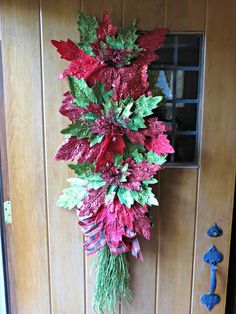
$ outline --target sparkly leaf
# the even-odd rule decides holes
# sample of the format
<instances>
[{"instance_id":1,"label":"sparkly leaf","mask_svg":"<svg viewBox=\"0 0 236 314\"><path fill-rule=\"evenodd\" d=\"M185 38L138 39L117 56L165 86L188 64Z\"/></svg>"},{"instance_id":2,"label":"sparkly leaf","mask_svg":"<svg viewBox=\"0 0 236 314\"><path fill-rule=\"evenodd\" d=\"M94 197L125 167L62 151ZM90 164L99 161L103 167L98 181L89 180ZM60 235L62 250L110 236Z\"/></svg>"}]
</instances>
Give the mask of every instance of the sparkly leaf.
<instances>
[{"instance_id":1,"label":"sparkly leaf","mask_svg":"<svg viewBox=\"0 0 236 314\"><path fill-rule=\"evenodd\" d=\"M90 145L91 147L98 143L99 143L103 140L104 136L105 135L101 135L101 136L98 134L92 134L90 137Z\"/></svg>"},{"instance_id":2,"label":"sparkly leaf","mask_svg":"<svg viewBox=\"0 0 236 314\"><path fill-rule=\"evenodd\" d=\"M86 181L81 179L75 178L67 179L71 186L70 187L63 190L63 194L62 194L57 202L57 206L67 208L70 210L81 205L81 201L88 195L88 193L84 187L86 185Z\"/></svg>"},{"instance_id":3,"label":"sparkly leaf","mask_svg":"<svg viewBox=\"0 0 236 314\"><path fill-rule=\"evenodd\" d=\"M174 150L172 146L171 146L166 134L159 134L157 137L151 138L147 140L146 139L145 147L149 150L151 150L155 152L156 154L161 155L165 155L169 153L174 153Z\"/></svg>"},{"instance_id":4,"label":"sparkly leaf","mask_svg":"<svg viewBox=\"0 0 236 314\"><path fill-rule=\"evenodd\" d=\"M67 76L71 94L75 99L75 105L85 108L89 105L90 102L95 103L97 103L97 100L94 94L93 89L89 87L84 79L80 79L80 80L76 77L69 76Z\"/></svg>"},{"instance_id":5,"label":"sparkly leaf","mask_svg":"<svg viewBox=\"0 0 236 314\"><path fill-rule=\"evenodd\" d=\"M141 128L146 128L144 117L148 116L153 114L152 110L156 108L158 103L161 101L162 97L160 96L155 97L147 96L149 97L143 96L142 96L136 100L135 105L135 109L132 114L130 118L130 123L129 121L128 125L131 130L137 130Z\"/></svg>"},{"instance_id":6,"label":"sparkly leaf","mask_svg":"<svg viewBox=\"0 0 236 314\"><path fill-rule=\"evenodd\" d=\"M114 27L112 24L112 22L108 13L106 12L104 12L101 20L97 29L97 37L99 42L105 42L106 40L106 36L115 36L117 32L117 27Z\"/></svg>"},{"instance_id":7,"label":"sparkly leaf","mask_svg":"<svg viewBox=\"0 0 236 314\"><path fill-rule=\"evenodd\" d=\"M73 165L75 164L69 164L68 167L72 169L77 174L79 178L84 179L85 179L87 183L85 188L97 190L99 188L105 185L107 183L101 178L101 174L93 172L94 168L94 166L90 164L86 163L81 164Z\"/></svg>"},{"instance_id":8,"label":"sparkly leaf","mask_svg":"<svg viewBox=\"0 0 236 314\"><path fill-rule=\"evenodd\" d=\"M140 162L144 159L144 156L137 150L139 149L135 149L131 154L131 156L135 161L135 162L139 163Z\"/></svg>"},{"instance_id":9,"label":"sparkly leaf","mask_svg":"<svg viewBox=\"0 0 236 314\"><path fill-rule=\"evenodd\" d=\"M130 99L130 102L126 104L126 105L121 115L123 118L124 119L130 118L129 117L132 115L133 111L132 113L131 108L132 108L134 104Z\"/></svg>"},{"instance_id":10,"label":"sparkly leaf","mask_svg":"<svg viewBox=\"0 0 236 314\"><path fill-rule=\"evenodd\" d=\"M157 198L156 200L154 193L153 195L152 190L150 187L144 187L139 191L135 191L137 190L130 191L132 195L133 199L142 205L146 204L150 206L155 205L157 206L158 204Z\"/></svg>"},{"instance_id":11,"label":"sparkly leaf","mask_svg":"<svg viewBox=\"0 0 236 314\"><path fill-rule=\"evenodd\" d=\"M159 155L155 153L151 150L147 153L146 158L146 159L148 162L156 164L161 165L166 162L167 154L163 155Z\"/></svg>"},{"instance_id":12,"label":"sparkly leaf","mask_svg":"<svg viewBox=\"0 0 236 314\"><path fill-rule=\"evenodd\" d=\"M71 136L76 136L80 139L87 138L90 136L91 126L84 123L83 121L78 120L68 125L68 127L62 130L61 131L62 134L67 134Z\"/></svg>"},{"instance_id":13,"label":"sparkly leaf","mask_svg":"<svg viewBox=\"0 0 236 314\"><path fill-rule=\"evenodd\" d=\"M117 36L118 37L112 37L108 36L106 37L106 41L108 45L115 49L125 49L129 48L134 49L134 48L139 49L135 42L137 40L138 36L136 33L137 31L136 22L135 20L129 24L126 28L120 30Z\"/></svg>"},{"instance_id":14,"label":"sparkly leaf","mask_svg":"<svg viewBox=\"0 0 236 314\"><path fill-rule=\"evenodd\" d=\"M121 154L114 154L114 164L117 168L118 167L121 165L122 158L123 160L123 155Z\"/></svg>"},{"instance_id":15,"label":"sparkly leaf","mask_svg":"<svg viewBox=\"0 0 236 314\"><path fill-rule=\"evenodd\" d=\"M151 180L146 180L142 182L144 184L142 185L148 186L150 184L154 184L158 183L158 180L154 178L149 179Z\"/></svg>"},{"instance_id":16,"label":"sparkly leaf","mask_svg":"<svg viewBox=\"0 0 236 314\"><path fill-rule=\"evenodd\" d=\"M89 43L93 42L97 39L97 35L96 30L98 27L98 23L95 17L91 17L86 15L85 13L81 11L78 15L77 19L77 23L78 29L82 37L78 46L82 48L84 52L92 56L94 56L94 54L92 48L89 44Z\"/></svg>"},{"instance_id":17,"label":"sparkly leaf","mask_svg":"<svg viewBox=\"0 0 236 314\"><path fill-rule=\"evenodd\" d=\"M97 100L97 103L102 104L107 103L113 96L113 91L112 89L108 91L106 90L105 89L105 84L100 83L97 81L96 81L94 86L93 87L93 92Z\"/></svg>"},{"instance_id":18,"label":"sparkly leaf","mask_svg":"<svg viewBox=\"0 0 236 314\"><path fill-rule=\"evenodd\" d=\"M81 51L81 49L73 42L69 39L67 41L60 41L52 40L51 42L57 49L58 53L62 54L61 55L61 58L66 60L71 61L76 59L80 57Z\"/></svg>"},{"instance_id":19,"label":"sparkly leaf","mask_svg":"<svg viewBox=\"0 0 236 314\"><path fill-rule=\"evenodd\" d=\"M79 164L73 165L75 164L69 164L68 167L74 171L78 176L79 178L83 179L87 179L87 177L88 177L94 173L94 166L91 164L86 162L84 163Z\"/></svg>"},{"instance_id":20,"label":"sparkly leaf","mask_svg":"<svg viewBox=\"0 0 236 314\"><path fill-rule=\"evenodd\" d=\"M88 113L84 113L82 116L85 121L94 122L98 117L98 115L94 114L96 113L90 112Z\"/></svg>"},{"instance_id":21,"label":"sparkly leaf","mask_svg":"<svg viewBox=\"0 0 236 314\"><path fill-rule=\"evenodd\" d=\"M129 209L134 202L134 199L132 195L132 191L130 191L122 187L119 187L118 192L117 190L117 195L119 199L120 203L126 205Z\"/></svg>"}]
</instances>

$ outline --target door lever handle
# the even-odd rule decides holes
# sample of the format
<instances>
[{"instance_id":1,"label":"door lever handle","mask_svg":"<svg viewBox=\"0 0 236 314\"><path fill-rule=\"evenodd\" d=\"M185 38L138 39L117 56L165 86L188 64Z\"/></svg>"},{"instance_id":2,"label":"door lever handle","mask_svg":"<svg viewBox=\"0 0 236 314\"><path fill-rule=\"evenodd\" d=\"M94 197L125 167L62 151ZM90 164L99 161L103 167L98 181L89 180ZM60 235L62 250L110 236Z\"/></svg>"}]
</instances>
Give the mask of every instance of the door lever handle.
<instances>
[{"instance_id":1,"label":"door lever handle","mask_svg":"<svg viewBox=\"0 0 236 314\"><path fill-rule=\"evenodd\" d=\"M210 311L214 308L214 306L220 302L220 296L217 294L215 292L217 285L217 264L221 262L223 259L223 255L222 253L218 251L215 245L213 245L203 256L203 261L209 264L210 264L210 291L207 293L202 295L200 300L203 305Z\"/></svg>"}]
</instances>

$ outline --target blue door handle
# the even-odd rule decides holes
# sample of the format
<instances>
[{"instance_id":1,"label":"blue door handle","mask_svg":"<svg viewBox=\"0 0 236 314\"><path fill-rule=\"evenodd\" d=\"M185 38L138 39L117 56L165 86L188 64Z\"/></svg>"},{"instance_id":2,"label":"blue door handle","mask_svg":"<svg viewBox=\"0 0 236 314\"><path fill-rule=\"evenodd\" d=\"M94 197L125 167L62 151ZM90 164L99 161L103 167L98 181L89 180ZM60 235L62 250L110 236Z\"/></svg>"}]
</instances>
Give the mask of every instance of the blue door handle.
<instances>
[{"instance_id":1,"label":"blue door handle","mask_svg":"<svg viewBox=\"0 0 236 314\"><path fill-rule=\"evenodd\" d=\"M216 289L217 283L217 276L216 278L217 267L213 262L210 266L210 293L213 294L214 294Z\"/></svg>"},{"instance_id":2,"label":"blue door handle","mask_svg":"<svg viewBox=\"0 0 236 314\"><path fill-rule=\"evenodd\" d=\"M217 264L221 262L223 259L223 254L217 250L216 246L214 244L203 256L203 261L209 264L210 264L210 291L207 293L202 295L200 300L203 305L210 311L214 308L214 306L220 302L220 297L219 295L215 293L217 285Z\"/></svg>"}]
</instances>

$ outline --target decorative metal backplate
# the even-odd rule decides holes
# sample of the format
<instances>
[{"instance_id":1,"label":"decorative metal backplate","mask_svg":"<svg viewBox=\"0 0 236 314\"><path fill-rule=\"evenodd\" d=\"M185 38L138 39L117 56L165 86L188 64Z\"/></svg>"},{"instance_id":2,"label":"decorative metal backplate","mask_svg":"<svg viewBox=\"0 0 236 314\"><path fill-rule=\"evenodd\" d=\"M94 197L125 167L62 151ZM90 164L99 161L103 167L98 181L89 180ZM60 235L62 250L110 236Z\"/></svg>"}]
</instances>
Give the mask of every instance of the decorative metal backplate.
<instances>
[{"instance_id":1,"label":"decorative metal backplate","mask_svg":"<svg viewBox=\"0 0 236 314\"><path fill-rule=\"evenodd\" d=\"M207 310L211 311L214 307L214 306L220 302L220 296L217 294L215 292L217 284L217 275L216 277L217 269L217 264L221 262L223 259L223 253L219 252L215 245L213 245L203 256L203 260L210 265L210 291L205 294L202 295L200 300L202 304L206 307Z\"/></svg>"},{"instance_id":2,"label":"decorative metal backplate","mask_svg":"<svg viewBox=\"0 0 236 314\"><path fill-rule=\"evenodd\" d=\"M207 235L211 237L218 237L222 235L223 233L223 231L216 223L210 227L207 232Z\"/></svg>"}]
</instances>

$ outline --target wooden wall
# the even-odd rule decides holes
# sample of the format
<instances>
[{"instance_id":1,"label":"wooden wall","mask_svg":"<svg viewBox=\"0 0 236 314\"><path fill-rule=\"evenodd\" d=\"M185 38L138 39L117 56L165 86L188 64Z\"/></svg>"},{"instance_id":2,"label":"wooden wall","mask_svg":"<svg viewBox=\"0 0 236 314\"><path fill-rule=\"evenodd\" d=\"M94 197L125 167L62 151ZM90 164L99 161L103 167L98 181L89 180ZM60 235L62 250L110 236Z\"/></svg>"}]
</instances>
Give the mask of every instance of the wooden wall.
<instances>
[{"instance_id":1,"label":"wooden wall","mask_svg":"<svg viewBox=\"0 0 236 314\"><path fill-rule=\"evenodd\" d=\"M87 13L99 17L105 9L109 11L114 22L119 26L126 25L131 19L137 18L141 30L148 30L158 26L169 26L171 31L186 31L207 32L207 70L208 82L206 86L203 148L202 159L203 169L166 169L161 175L161 183L159 189L161 208L152 212L156 223L151 241L143 243L144 263L131 259L132 287L134 295L132 306L121 305L118 312L124 314L147 314L151 313L166 314L200 314L205 312L199 301L199 295L209 289L208 268L201 262L201 255L210 245L203 236L207 228L219 218L226 232L224 243L220 247L225 256L224 269L220 280L222 301L214 313L223 314L225 299L232 201L233 179L234 172L230 171L235 166L232 147L225 137L231 133L233 123L229 122L229 128L222 131L229 117L228 110L233 106L228 103L228 108L225 112L220 105L226 99L230 101L233 91L233 70L235 66L232 54L236 46L226 41L233 38L235 21L233 10L234 2L229 0L226 8L220 0L85 0L2 0L1 18L2 34L6 127L10 190L13 214L14 261L16 277L16 300L19 314L64 314L93 313L91 306L93 286L92 258L86 257L82 249L83 238L81 232L77 226L75 213L56 208L55 203L65 185L68 174L65 164L53 161L55 151L62 141L59 130L68 122L57 112L62 99L62 95L67 89L65 82L56 80L66 64L60 59L50 42L51 39L80 39L76 27L76 12L82 9ZM227 64L229 93L225 92L218 99L218 94L214 95L210 81L214 77L214 85L221 89L222 80L216 78L226 69L221 60L227 58ZM208 119L214 119L223 114L220 140L227 145L220 149L220 155L216 155L217 149L217 135L214 122L208 127ZM211 188L216 169L220 170L219 175L229 175L227 182L216 181L215 185ZM222 19L222 14L228 31L222 32L218 17ZM223 42L227 46L229 53L219 52ZM220 65L220 71L215 70L214 64ZM209 148L213 139L213 150L209 152ZM225 159L227 166L224 173L224 167ZM211 108L215 110L212 118ZM213 215L215 208L218 216ZM229 199L224 195L228 191ZM225 210L222 217L222 205ZM218 195L214 191L222 191Z\"/></svg>"}]
</instances>

